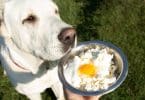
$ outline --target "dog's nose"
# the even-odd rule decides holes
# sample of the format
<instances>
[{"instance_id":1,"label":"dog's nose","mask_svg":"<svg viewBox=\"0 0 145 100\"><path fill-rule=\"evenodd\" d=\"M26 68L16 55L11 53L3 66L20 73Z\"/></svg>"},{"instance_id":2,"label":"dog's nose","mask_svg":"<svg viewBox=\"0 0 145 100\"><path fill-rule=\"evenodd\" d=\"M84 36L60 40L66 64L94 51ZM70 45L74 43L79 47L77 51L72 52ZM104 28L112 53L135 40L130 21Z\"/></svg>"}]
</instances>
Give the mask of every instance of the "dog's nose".
<instances>
[{"instance_id":1,"label":"dog's nose","mask_svg":"<svg viewBox=\"0 0 145 100\"><path fill-rule=\"evenodd\" d=\"M75 39L76 31L74 28L69 28L71 27L67 28L62 29L62 30L58 36L59 41L63 43L64 44L69 45L73 43Z\"/></svg>"}]
</instances>

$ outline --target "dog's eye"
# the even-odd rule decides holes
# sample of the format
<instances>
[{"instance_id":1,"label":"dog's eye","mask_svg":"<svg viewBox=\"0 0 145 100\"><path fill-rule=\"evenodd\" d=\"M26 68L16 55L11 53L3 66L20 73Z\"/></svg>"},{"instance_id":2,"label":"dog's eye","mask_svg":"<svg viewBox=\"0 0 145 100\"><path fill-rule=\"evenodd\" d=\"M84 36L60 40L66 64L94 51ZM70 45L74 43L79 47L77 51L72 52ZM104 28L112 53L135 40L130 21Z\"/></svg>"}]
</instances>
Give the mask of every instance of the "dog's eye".
<instances>
[{"instance_id":1,"label":"dog's eye","mask_svg":"<svg viewBox=\"0 0 145 100\"><path fill-rule=\"evenodd\" d=\"M22 24L29 23L35 23L37 19L38 18L34 15L30 15L22 21Z\"/></svg>"},{"instance_id":2,"label":"dog's eye","mask_svg":"<svg viewBox=\"0 0 145 100\"><path fill-rule=\"evenodd\" d=\"M59 11L57 10L55 10L55 14L59 14Z\"/></svg>"}]
</instances>

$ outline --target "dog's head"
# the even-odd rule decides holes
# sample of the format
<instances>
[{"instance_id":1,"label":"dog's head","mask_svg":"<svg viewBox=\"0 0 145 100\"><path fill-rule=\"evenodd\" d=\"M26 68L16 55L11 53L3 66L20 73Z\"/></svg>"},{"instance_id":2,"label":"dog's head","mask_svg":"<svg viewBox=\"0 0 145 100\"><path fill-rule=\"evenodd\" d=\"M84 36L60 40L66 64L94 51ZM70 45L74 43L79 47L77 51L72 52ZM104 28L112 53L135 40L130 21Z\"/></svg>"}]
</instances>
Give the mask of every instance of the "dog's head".
<instances>
[{"instance_id":1,"label":"dog's head","mask_svg":"<svg viewBox=\"0 0 145 100\"><path fill-rule=\"evenodd\" d=\"M10 0L6 2L5 1L3 20L5 28L7 31L7 33L2 33L9 35L14 43L17 47L25 52L33 54L33 55L41 58L47 60L54 60L58 59L63 56L66 51L72 46L74 45L75 37L76 33L74 29L73 29L71 25L67 24L60 19L58 8L55 3L51 0L22 0L24 1L18 0Z\"/></svg>"}]
</instances>

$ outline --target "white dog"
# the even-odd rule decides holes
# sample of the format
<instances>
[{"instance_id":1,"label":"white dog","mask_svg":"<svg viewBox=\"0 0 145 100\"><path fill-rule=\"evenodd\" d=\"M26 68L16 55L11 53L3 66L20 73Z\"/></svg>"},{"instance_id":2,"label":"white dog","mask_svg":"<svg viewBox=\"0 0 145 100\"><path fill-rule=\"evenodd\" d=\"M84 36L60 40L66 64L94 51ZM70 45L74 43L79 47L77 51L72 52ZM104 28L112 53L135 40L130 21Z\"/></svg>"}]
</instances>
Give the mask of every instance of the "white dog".
<instances>
[{"instance_id":1,"label":"white dog","mask_svg":"<svg viewBox=\"0 0 145 100\"><path fill-rule=\"evenodd\" d=\"M62 86L58 78L57 71L57 62L65 53L70 48L75 44L75 31L72 27L61 20L58 11L56 4L51 0L5 0L4 3L2 12L3 14L1 18L0 29L0 59L3 67L12 83L17 91L22 94L26 95L29 99L34 100L41 100L40 94L47 88L52 88L58 100L62 100L64 99Z\"/></svg>"}]
</instances>

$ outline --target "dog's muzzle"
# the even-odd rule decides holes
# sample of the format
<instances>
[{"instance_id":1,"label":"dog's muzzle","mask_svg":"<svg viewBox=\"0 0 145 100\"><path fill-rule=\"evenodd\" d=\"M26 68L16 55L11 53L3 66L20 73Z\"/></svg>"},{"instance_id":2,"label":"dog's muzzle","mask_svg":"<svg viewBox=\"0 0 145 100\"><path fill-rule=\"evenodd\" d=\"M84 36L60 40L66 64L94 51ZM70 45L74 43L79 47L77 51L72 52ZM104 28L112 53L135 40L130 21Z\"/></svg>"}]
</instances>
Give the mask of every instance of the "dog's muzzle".
<instances>
[{"instance_id":1,"label":"dog's muzzle","mask_svg":"<svg viewBox=\"0 0 145 100\"><path fill-rule=\"evenodd\" d=\"M74 45L75 40L76 36L76 30L74 28L70 27L66 28L62 29L62 30L58 36L59 41L64 45L65 49L65 50Z\"/></svg>"}]
</instances>

